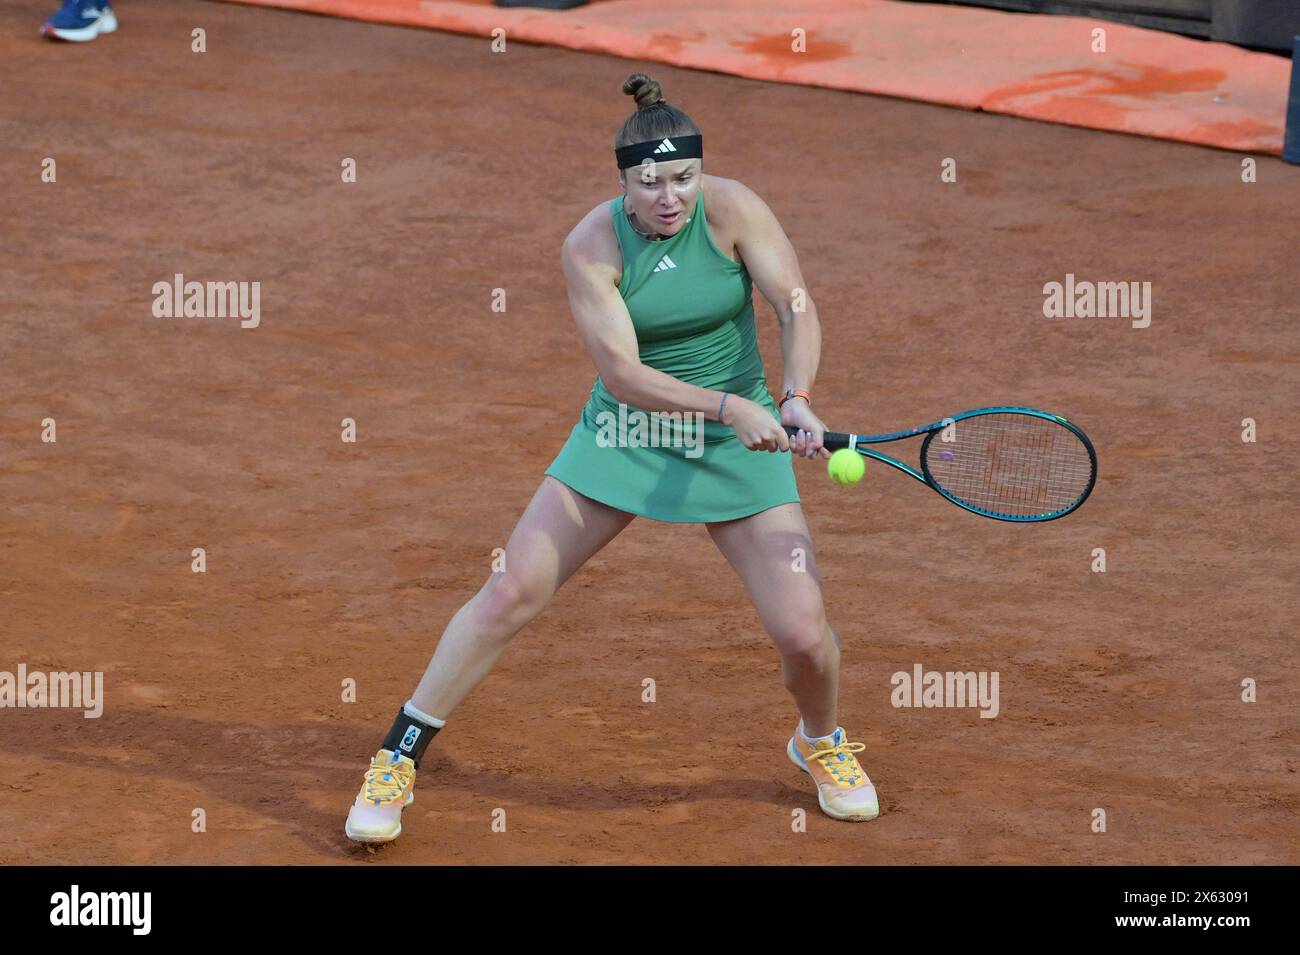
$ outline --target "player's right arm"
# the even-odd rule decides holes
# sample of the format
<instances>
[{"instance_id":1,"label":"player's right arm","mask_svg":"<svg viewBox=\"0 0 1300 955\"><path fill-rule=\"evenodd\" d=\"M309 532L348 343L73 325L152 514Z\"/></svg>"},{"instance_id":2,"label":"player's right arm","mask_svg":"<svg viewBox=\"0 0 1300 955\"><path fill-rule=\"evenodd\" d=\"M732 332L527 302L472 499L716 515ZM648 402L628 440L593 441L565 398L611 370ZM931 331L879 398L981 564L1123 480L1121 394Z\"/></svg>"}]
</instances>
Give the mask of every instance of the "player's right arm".
<instances>
[{"instance_id":1,"label":"player's right arm","mask_svg":"<svg viewBox=\"0 0 1300 955\"><path fill-rule=\"evenodd\" d=\"M618 402L650 411L699 412L716 421L723 392L698 387L641 363L635 329L617 284L621 274L621 256L609 217L608 203L602 203L582 220L566 238L562 246L561 257L570 306L582 340L605 387ZM733 394L728 400L721 421L733 427L741 441L750 449L789 450L788 435L759 404Z\"/></svg>"}]
</instances>

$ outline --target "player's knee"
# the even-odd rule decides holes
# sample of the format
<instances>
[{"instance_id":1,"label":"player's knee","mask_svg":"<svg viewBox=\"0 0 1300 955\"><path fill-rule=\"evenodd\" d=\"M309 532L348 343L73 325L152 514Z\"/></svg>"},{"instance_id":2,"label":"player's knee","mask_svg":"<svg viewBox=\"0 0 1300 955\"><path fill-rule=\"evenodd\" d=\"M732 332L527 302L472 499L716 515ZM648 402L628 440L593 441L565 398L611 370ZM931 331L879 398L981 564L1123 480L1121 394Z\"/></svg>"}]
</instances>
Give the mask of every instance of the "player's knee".
<instances>
[{"instance_id":1,"label":"player's knee","mask_svg":"<svg viewBox=\"0 0 1300 955\"><path fill-rule=\"evenodd\" d=\"M522 626L539 613L549 601L552 594L550 588L515 574L499 573L493 575L484 589L479 611L487 621L493 624L505 626Z\"/></svg>"},{"instance_id":2,"label":"player's knee","mask_svg":"<svg viewBox=\"0 0 1300 955\"><path fill-rule=\"evenodd\" d=\"M792 664L802 669L822 669L829 665L837 650L836 643L830 628L823 619L814 618L792 622L780 628L780 632L774 635L778 647L788 666Z\"/></svg>"}]
</instances>

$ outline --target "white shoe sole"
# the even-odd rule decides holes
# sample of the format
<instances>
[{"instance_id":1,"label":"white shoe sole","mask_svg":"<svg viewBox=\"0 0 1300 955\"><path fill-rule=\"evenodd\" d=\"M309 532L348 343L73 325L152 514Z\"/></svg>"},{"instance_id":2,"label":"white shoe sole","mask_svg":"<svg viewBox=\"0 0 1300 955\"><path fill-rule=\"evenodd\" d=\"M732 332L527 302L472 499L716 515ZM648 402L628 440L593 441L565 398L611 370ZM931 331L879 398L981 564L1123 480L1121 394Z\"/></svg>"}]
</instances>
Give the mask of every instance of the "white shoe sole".
<instances>
[{"instance_id":1,"label":"white shoe sole","mask_svg":"<svg viewBox=\"0 0 1300 955\"><path fill-rule=\"evenodd\" d=\"M88 27L77 29L62 29L50 27L43 27L42 31L43 35L70 42L85 42L93 40L99 35L115 32L118 26L115 16L111 11L107 11L101 17Z\"/></svg>"},{"instance_id":2,"label":"white shoe sole","mask_svg":"<svg viewBox=\"0 0 1300 955\"><path fill-rule=\"evenodd\" d=\"M844 821L857 822L871 821L879 816L878 804L874 812L867 813L862 811L850 813L845 813L828 805L821 786L817 786L818 801L823 812L833 818ZM787 743L787 754L793 764L802 771L812 776L811 772L800 759L795 749L793 736Z\"/></svg>"},{"instance_id":3,"label":"white shoe sole","mask_svg":"<svg viewBox=\"0 0 1300 955\"><path fill-rule=\"evenodd\" d=\"M369 833L357 833L352 830L350 823L345 824L345 834L352 841L365 844L384 844L395 840L400 836L402 829L399 821L395 831L383 834Z\"/></svg>"},{"instance_id":4,"label":"white shoe sole","mask_svg":"<svg viewBox=\"0 0 1300 955\"><path fill-rule=\"evenodd\" d=\"M345 833L348 838L356 842L368 844L382 844L396 840L400 835L402 831L400 816L395 830L383 833L376 833L372 832L362 833L354 832L351 826L351 819L350 814L348 819L345 823ZM408 796L403 808L409 807L414 801L414 795L413 790Z\"/></svg>"}]
</instances>

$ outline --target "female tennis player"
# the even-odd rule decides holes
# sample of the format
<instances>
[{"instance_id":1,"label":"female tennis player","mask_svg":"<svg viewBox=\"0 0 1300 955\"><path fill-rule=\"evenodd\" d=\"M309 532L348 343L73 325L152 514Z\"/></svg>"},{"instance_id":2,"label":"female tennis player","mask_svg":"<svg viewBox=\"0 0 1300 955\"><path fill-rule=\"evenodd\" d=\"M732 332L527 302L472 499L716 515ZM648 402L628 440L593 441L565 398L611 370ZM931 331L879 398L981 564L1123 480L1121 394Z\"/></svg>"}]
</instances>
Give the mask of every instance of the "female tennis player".
<instances>
[{"instance_id":1,"label":"female tennis player","mask_svg":"<svg viewBox=\"0 0 1300 955\"><path fill-rule=\"evenodd\" d=\"M810 392L820 359L820 326L789 239L764 201L738 181L703 175L701 130L685 113L663 100L659 83L638 72L622 84L638 105L614 139L622 195L593 208L566 237L561 254L571 310L598 374L585 409L508 539L503 567L452 617L415 692L401 708L371 765L347 818L345 833L356 842L386 843L401 834L401 810L412 802L415 776L425 749L455 708L487 674L512 637L542 610L565 581L639 515L662 521L702 524L742 580L782 660L783 680L801 715L787 746L788 757L813 779L822 811L839 820L865 821L879 814L875 789L854 755L866 746L849 740L836 718L840 644L826 617L818 572L794 479L792 458L826 459L823 424L812 409ZM779 406L767 389L756 337L752 290L755 283L779 316L786 382ZM675 413L677 446L616 425L651 413ZM807 571L797 570L796 548L803 552Z\"/></svg>"}]
</instances>

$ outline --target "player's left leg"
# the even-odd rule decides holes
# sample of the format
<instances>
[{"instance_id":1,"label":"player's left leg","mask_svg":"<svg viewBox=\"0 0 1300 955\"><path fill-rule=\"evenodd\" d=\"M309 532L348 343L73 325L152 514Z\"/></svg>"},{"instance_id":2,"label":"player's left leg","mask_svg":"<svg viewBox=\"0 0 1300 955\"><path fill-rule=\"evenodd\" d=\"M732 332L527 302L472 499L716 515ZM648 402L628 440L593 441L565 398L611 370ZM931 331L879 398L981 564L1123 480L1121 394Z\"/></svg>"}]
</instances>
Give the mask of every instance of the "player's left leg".
<instances>
[{"instance_id":1,"label":"player's left leg","mask_svg":"<svg viewBox=\"0 0 1300 955\"><path fill-rule=\"evenodd\" d=\"M827 620L815 554L800 504L792 503L771 508L742 519L706 524L712 539L743 581L762 623L781 656L784 684L794 698L802 718L786 748L791 760L815 779L821 808L833 817L863 822L879 814L875 789L854 755L865 748L863 744L850 742L836 718L840 654L839 640Z\"/></svg>"}]
</instances>

